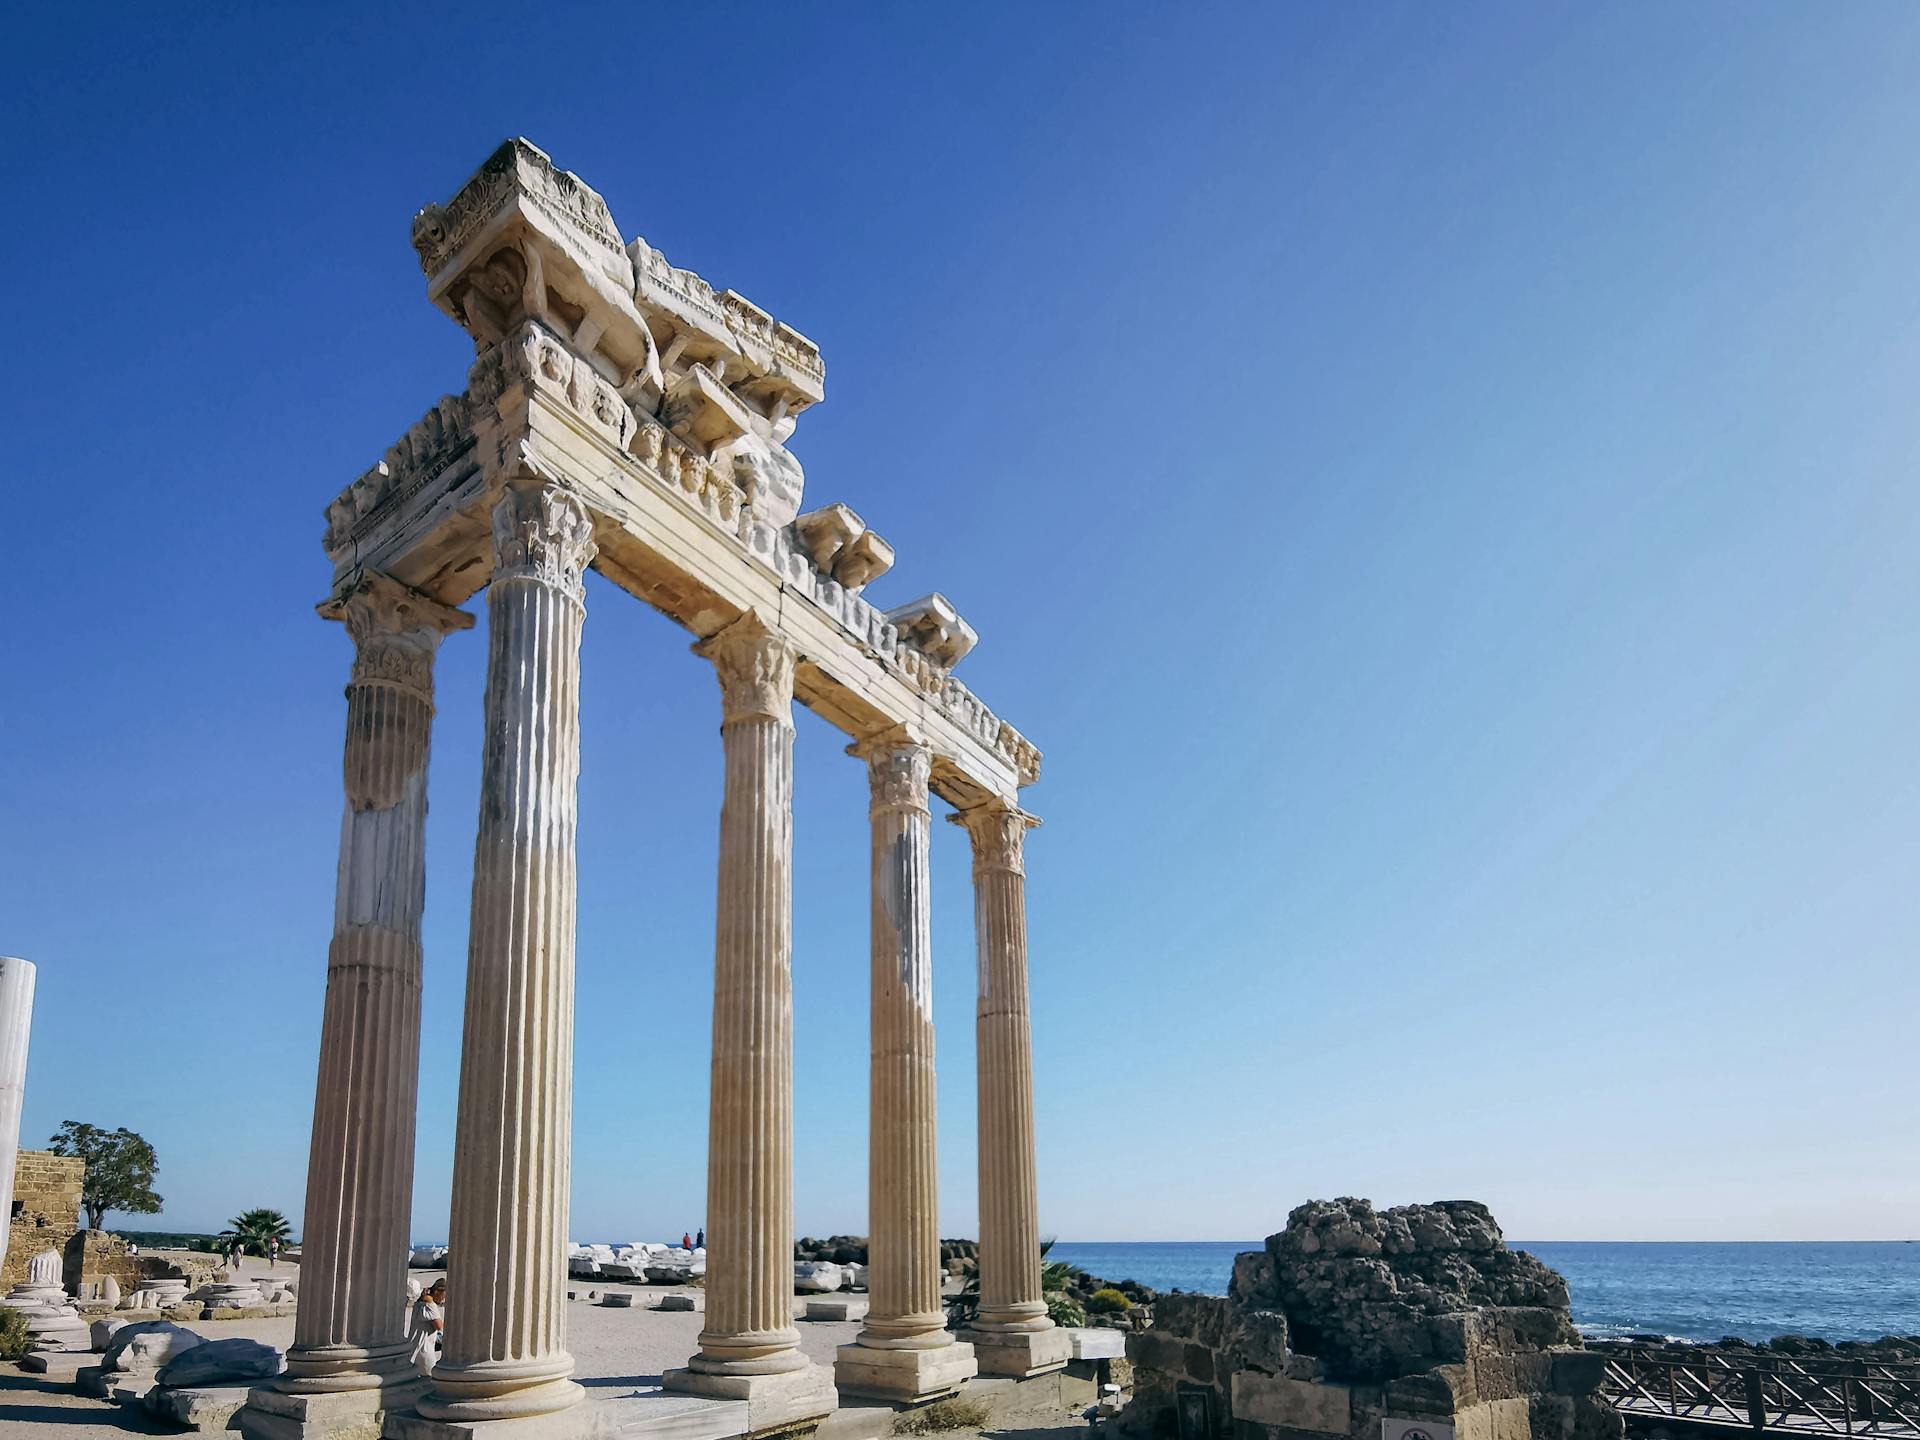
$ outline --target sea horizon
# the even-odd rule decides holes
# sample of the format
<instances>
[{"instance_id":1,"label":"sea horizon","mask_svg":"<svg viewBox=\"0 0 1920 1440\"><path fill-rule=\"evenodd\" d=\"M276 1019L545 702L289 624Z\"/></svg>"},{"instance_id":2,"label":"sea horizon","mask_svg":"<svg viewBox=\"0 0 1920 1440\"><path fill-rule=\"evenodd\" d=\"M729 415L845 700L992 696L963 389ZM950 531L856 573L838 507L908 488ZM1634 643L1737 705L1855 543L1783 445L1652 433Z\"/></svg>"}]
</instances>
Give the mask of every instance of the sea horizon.
<instances>
[{"instance_id":1,"label":"sea horizon","mask_svg":"<svg viewBox=\"0 0 1920 1440\"><path fill-rule=\"evenodd\" d=\"M1642 1334L1705 1342L1734 1338L1757 1342L1791 1334L1837 1342L1920 1334L1920 1244L1904 1239L1828 1241L1556 1241L1508 1240L1509 1248L1531 1253L1566 1278L1574 1322L1589 1340ZM1160 1291L1225 1294L1234 1254L1263 1246L1263 1240L1140 1242L1058 1241L1048 1253L1107 1281L1132 1280Z\"/></svg>"}]
</instances>

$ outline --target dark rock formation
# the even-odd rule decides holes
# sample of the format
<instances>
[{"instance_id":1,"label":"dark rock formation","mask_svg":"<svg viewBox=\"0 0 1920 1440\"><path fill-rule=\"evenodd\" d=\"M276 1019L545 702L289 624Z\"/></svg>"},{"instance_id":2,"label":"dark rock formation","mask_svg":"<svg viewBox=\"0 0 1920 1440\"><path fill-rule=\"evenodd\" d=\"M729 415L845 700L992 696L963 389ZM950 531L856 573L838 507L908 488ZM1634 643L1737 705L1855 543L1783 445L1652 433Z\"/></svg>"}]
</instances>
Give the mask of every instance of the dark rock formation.
<instances>
[{"instance_id":1,"label":"dark rock formation","mask_svg":"<svg viewBox=\"0 0 1920 1440\"><path fill-rule=\"evenodd\" d=\"M1315 1202L1294 1209L1285 1230L1268 1238L1266 1252L1274 1274L1267 1297L1287 1313L1296 1346L1320 1359L1336 1379L1383 1381L1463 1358L1466 1344L1460 1315L1475 1310L1527 1311L1504 1322L1526 1346L1537 1349L1581 1344L1571 1320L1563 1278L1532 1256L1505 1248L1500 1229L1485 1205L1463 1201L1376 1209L1363 1198Z\"/></svg>"},{"instance_id":2,"label":"dark rock formation","mask_svg":"<svg viewBox=\"0 0 1920 1440\"><path fill-rule=\"evenodd\" d=\"M1564 1280L1533 1257L1509 1251L1487 1207L1464 1201L1377 1211L1365 1200L1345 1199L1301 1205L1262 1250L1237 1256L1227 1298L1176 1294L1158 1299L1150 1328L1129 1336L1126 1349L1134 1368L1134 1398L1122 1416L1133 1435L1163 1437L1189 1432L1202 1414L1213 1434L1244 1440L1302 1440L1309 1436L1389 1438L1413 1428L1465 1440L1620 1440L1620 1417L1594 1396L1606 1358L1578 1347Z\"/></svg>"}]
</instances>

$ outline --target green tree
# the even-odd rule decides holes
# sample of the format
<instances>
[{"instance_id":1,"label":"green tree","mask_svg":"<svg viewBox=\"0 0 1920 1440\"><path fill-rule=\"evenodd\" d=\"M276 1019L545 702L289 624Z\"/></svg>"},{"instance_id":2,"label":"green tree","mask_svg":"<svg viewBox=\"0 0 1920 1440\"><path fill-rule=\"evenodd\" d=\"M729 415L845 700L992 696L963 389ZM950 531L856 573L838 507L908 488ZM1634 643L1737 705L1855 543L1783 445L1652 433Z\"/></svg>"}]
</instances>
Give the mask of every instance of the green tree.
<instances>
[{"instance_id":1,"label":"green tree","mask_svg":"<svg viewBox=\"0 0 1920 1440\"><path fill-rule=\"evenodd\" d=\"M247 1252L265 1255L269 1239L277 1239L284 1245L290 1233L290 1224L280 1211L264 1208L254 1208L231 1220L228 1235L240 1241Z\"/></svg>"},{"instance_id":2,"label":"green tree","mask_svg":"<svg viewBox=\"0 0 1920 1440\"><path fill-rule=\"evenodd\" d=\"M72 1120L64 1121L49 1145L54 1154L81 1158L86 1165L82 1199L89 1229L101 1230L106 1213L111 1210L143 1214L160 1212L163 1199L151 1189L157 1170L157 1158L152 1147L142 1136L123 1127L113 1132Z\"/></svg>"}]
</instances>

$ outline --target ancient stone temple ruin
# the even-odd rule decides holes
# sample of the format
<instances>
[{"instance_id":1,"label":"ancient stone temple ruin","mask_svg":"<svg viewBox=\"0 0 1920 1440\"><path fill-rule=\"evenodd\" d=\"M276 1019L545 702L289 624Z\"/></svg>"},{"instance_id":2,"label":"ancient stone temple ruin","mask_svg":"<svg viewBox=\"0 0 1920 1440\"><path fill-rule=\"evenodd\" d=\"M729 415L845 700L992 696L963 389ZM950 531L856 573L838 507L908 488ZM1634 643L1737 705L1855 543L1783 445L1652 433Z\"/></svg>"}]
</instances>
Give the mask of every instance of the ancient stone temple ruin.
<instances>
[{"instance_id":1,"label":"ancient stone temple ruin","mask_svg":"<svg viewBox=\"0 0 1920 1440\"><path fill-rule=\"evenodd\" d=\"M1376 1209L1365 1200L1345 1199L1300 1205L1263 1249L1237 1256L1228 1297L1175 1294L1155 1303L1153 1328L1127 1337L1135 1390L1122 1427L1139 1440L1203 1440L1209 1436L1261 1440L1621 1440L1622 1420L1595 1394L1607 1357L1584 1349L1572 1323L1565 1280L1531 1255L1508 1250L1487 1207L1470 1201Z\"/></svg>"},{"instance_id":2,"label":"ancient stone temple ruin","mask_svg":"<svg viewBox=\"0 0 1920 1440\"><path fill-rule=\"evenodd\" d=\"M388 1434L465 1434L473 1423L524 1419L537 1434L588 1433L563 1322L569 1185L579 659L587 569L684 624L719 679L724 780L718 856L705 1329L668 1388L747 1401L750 1432L805 1423L835 1409L837 1389L911 1400L950 1391L975 1372L1023 1377L1064 1365L1069 1346L1049 1322L1039 1286L1025 932L1022 788L1038 778L1039 751L953 675L977 635L940 593L882 610L863 595L893 564L893 549L844 504L803 508L804 474L787 444L803 411L824 397L817 346L734 291L718 290L617 229L601 196L523 139L505 143L451 199L420 212L412 233L430 299L473 337L477 353L462 393L443 397L326 511L333 588L320 613L343 622L357 649L347 694L344 823L312 1142L296 1337L283 1378L257 1391L241 1422L249 1435L330 1434L384 1421ZM793 699L847 733L872 789L871 1313L830 1374L805 1359L793 1320L790 941ZM473 621L457 607L486 588L489 621L482 785L473 885L449 1258L452 1294L441 1362L425 1384L411 1371L403 1328L420 1022L422 854L435 653ZM959 1340L945 1328L939 1288L928 880L929 824L936 795L972 837L977 930L981 1249L979 1321Z\"/></svg>"}]
</instances>

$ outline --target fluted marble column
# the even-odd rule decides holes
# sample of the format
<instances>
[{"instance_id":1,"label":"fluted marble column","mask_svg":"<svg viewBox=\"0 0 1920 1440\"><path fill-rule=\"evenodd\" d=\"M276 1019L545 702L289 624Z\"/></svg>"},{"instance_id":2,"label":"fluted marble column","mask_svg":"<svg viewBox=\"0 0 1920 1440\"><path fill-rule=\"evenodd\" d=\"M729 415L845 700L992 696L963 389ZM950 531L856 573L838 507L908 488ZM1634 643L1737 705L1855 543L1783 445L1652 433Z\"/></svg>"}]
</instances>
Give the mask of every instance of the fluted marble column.
<instances>
[{"instance_id":1,"label":"fluted marble column","mask_svg":"<svg viewBox=\"0 0 1920 1440\"><path fill-rule=\"evenodd\" d=\"M535 1416L567 1408L582 1398L564 1342L564 1293L569 1193L574 980L579 673L585 570L595 554L590 516L579 500L558 487L509 487L492 512L496 561L488 598L489 648L481 802L476 851L449 1243L449 1286L444 1351L418 1410L436 1419L474 1421Z\"/></svg>"},{"instance_id":2,"label":"fluted marble column","mask_svg":"<svg viewBox=\"0 0 1920 1440\"><path fill-rule=\"evenodd\" d=\"M1070 1341L1051 1324L1041 1292L1025 905L1024 836L1038 821L1007 798L995 798L949 817L967 830L972 841L978 974L976 1027L980 1219L980 1298L977 1316L969 1332L982 1374L1026 1376L1061 1367L1070 1355Z\"/></svg>"},{"instance_id":3,"label":"fluted marble column","mask_svg":"<svg viewBox=\"0 0 1920 1440\"><path fill-rule=\"evenodd\" d=\"M710 1106L705 1324L689 1366L664 1376L668 1388L750 1400L749 1430L829 1412L836 1402L830 1378L802 1354L793 1320L791 903L792 695L796 653L789 642L751 610L694 649L714 662L723 697L724 792L720 827Z\"/></svg>"},{"instance_id":4,"label":"fluted marble column","mask_svg":"<svg viewBox=\"0 0 1920 1440\"><path fill-rule=\"evenodd\" d=\"M22 958L0 956L0 1224L10 1215L13 1192L36 973L36 966ZM0 1231L0 1262L4 1262L7 1246L7 1234Z\"/></svg>"},{"instance_id":5,"label":"fluted marble column","mask_svg":"<svg viewBox=\"0 0 1920 1440\"><path fill-rule=\"evenodd\" d=\"M320 612L344 623L357 648L347 697L347 731L343 768L346 794L307 1183L295 1340L275 1389L294 1394L420 1388L405 1332L407 1295L404 1257L409 1245L419 1048L428 762L433 711L433 665L443 636L472 625L472 616L446 607L378 573L366 573Z\"/></svg>"},{"instance_id":6,"label":"fluted marble column","mask_svg":"<svg viewBox=\"0 0 1920 1440\"><path fill-rule=\"evenodd\" d=\"M976 1371L971 1345L957 1344L946 1326L940 1295L935 1076L929 887L929 787L932 753L922 735L899 725L850 748L849 753L867 759L871 789L870 1116L869 1201L870 1312L856 1343L837 1350L836 1385L842 1391L913 1401L953 1391Z\"/></svg>"}]
</instances>

